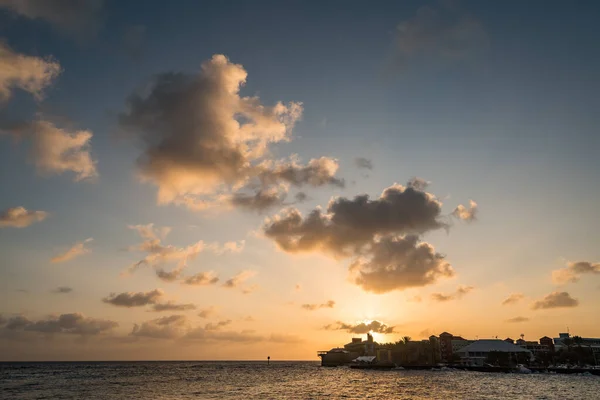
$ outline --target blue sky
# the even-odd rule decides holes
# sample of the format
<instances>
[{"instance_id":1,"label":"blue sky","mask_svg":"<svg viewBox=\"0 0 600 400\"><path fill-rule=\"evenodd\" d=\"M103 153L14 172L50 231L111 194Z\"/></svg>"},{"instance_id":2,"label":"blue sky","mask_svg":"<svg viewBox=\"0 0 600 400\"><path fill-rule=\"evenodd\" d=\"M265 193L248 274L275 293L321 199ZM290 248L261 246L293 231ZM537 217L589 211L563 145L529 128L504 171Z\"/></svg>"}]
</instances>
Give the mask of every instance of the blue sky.
<instances>
[{"instance_id":1,"label":"blue sky","mask_svg":"<svg viewBox=\"0 0 600 400\"><path fill-rule=\"evenodd\" d=\"M2 315L30 315L32 320L53 313L77 312L118 321L123 334L149 316L110 309L98 300L112 292L137 292L162 287L171 295L179 291L148 274L125 279L119 275L137 256L126 250L140 240L127 225L149 224L173 227L167 242L183 246L201 240L221 243L246 240L241 254L202 254L188 264L198 270L212 269L225 278L244 269L258 271L254 279L261 290L239 298L215 293L181 295L196 303L214 302L231 314L241 302L269 316L268 304L295 302L294 285L302 281L304 301L324 301L335 296L340 312L313 318L311 342L289 358L312 358L316 344L328 343L319 327L328 321L354 318L343 309L343 302L357 295L385 310L375 316L362 309L355 319L373 319L382 315L416 337L422 330L460 330L467 335L490 336L500 328L485 323L473 329L464 312L486 313L480 307L498 307L502 299L515 291L536 299L564 289L579 300L578 308L535 311L525 307L505 313L528 316L531 335L551 335L562 326L578 324L586 335L598 334L600 326L579 321L593 316L600 292L598 274L558 287L550 275L570 262L600 260L597 201L600 196L599 122L597 93L600 89L599 6L593 2L418 2L324 2L226 1L210 5L190 1L145 3L106 1L90 15L75 15L89 20L84 30L46 16L36 18L0 0L0 37L15 53L57 60L63 72L45 89L42 101L17 88L0 110L1 120L34 120L36 112L71 129L91 130L91 154L97 162L98 177L92 182L73 182L73 173L39 174L28 154L28 140L15 141L8 135L0 136L0 211L19 206L49 212L49 218L25 228L0 228ZM310 200L295 206L305 213L320 205L325 207L332 196L351 197L365 193L376 199L385 188L416 176L432 182L427 189L443 202L442 215L449 216L457 205L473 199L479 206L476 222L453 221L450 230L425 233L423 238L444 254L457 272L454 278L381 295L366 293L347 281L348 260L333 260L318 254L296 255L277 250L273 242L257 234L265 218L277 214L282 207L254 213L237 210L210 215L175 204L157 205L157 186L139 181L135 162L147 146L137 137L124 134L117 115L126 112L128 97L164 72L196 73L215 54L223 54L249 74L240 95L259 96L263 105L302 101L303 117L295 123L290 141L270 145L273 160L298 154L303 162L323 156L338 160L337 176L346 180L345 187L306 188ZM434 305L428 314L406 301L413 296L427 297L431 291L451 292L461 283L477 289L460 301L453 327L440 326L437 318L448 304ZM66 264L50 264L50 257L91 236L90 252ZM403 21L414 28L417 36L404 41L417 50L402 52L397 28ZM373 170L356 168L355 157L371 159ZM49 292L60 285L75 289L66 298ZM391 310L398 301L406 302L407 313L398 316ZM548 313L555 325L540 322L539 313ZM437 17L418 19L426 7ZM264 320L256 331L274 331ZM336 284L322 285L320 274Z\"/></svg>"}]
</instances>

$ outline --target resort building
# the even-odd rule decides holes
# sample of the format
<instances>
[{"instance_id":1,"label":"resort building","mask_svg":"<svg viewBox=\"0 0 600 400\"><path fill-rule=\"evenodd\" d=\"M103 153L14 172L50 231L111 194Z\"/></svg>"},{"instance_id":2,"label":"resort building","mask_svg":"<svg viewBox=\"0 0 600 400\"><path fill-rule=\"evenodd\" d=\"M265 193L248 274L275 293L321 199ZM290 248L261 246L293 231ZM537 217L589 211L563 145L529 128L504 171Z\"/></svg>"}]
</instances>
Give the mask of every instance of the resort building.
<instances>
[{"instance_id":1,"label":"resort building","mask_svg":"<svg viewBox=\"0 0 600 400\"><path fill-rule=\"evenodd\" d=\"M594 363L596 364L600 363L600 338L585 338L577 336L571 336L570 333L559 333L559 337L553 339L554 345L557 351L563 349L567 349L575 347L580 347L588 349L591 352L594 359Z\"/></svg>"},{"instance_id":2,"label":"resort building","mask_svg":"<svg viewBox=\"0 0 600 400\"><path fill-rule=\"evenodd\" d=\"M485 339L481 340L478 340L458 350L456 354L459 356L462 364L481 366L488 362L489 356L492 352L502 353L509 360L525 359L530 360L532 359L532 352L520 346L512 344L504 340L494 339Z\"/></svg>"}]
</instances>

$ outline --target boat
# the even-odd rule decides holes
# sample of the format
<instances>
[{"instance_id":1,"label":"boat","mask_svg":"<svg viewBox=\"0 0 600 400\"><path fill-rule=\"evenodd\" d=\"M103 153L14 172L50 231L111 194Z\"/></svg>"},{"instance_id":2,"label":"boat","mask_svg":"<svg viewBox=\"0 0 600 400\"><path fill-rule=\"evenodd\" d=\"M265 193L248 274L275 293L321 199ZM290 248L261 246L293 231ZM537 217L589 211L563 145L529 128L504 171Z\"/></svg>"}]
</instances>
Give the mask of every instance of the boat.
<instances>
[{"instance_id":1,"label":"boat","mask_svg":"<svg viewBox=\"0 0 600 400\"><path fill-rule=\"evenodd\" d=\"M378 361L376 356L360 356L352 361L352 364L350 364L350 368L355 369L384 370L391 370L397 366L392 362Z\"/></svg>"}]
</instances>

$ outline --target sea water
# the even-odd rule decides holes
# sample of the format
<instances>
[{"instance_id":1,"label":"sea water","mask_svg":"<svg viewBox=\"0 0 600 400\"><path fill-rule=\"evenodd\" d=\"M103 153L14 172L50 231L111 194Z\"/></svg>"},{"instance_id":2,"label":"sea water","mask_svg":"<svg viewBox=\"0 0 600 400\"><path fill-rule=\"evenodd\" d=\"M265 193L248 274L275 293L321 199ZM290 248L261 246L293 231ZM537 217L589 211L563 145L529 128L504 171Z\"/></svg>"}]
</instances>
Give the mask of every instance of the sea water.
<instances>
[{"instance_id":1,"label":"sea water","mask_svg":"<svg viewBox=\"0 0 600 400\"><path fill-rule=\"evenodd\" d=\"M388 371L353 370L346 367L329 368L320 366L317 362L250 362L94 362L42 363L0 363L0 399L272 399L473 399L600 399L600 377L551 374L511 374L468 372L451 370L425 371L394 370Z\"/></svg>"}]
</instances>

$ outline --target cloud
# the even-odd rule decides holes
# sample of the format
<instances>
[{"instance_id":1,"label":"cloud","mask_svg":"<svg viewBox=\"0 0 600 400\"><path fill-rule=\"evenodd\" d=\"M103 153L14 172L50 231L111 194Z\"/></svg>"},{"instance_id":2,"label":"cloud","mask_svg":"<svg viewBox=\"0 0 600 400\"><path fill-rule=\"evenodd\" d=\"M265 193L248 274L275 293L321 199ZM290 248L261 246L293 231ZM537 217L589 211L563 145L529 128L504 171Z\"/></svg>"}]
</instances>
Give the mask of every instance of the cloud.
<instances>
[{"instance_id":1,"label":"cloud","mask_svg":"<svg viewBox=\"0 0 600 400\"><path fill-rule=\"evenodd\" d=\"M65 333L63 334L96 335L108 331L118 326L118 323L110 320L98 319L87 317L80 313L69 313L50 317L36 321L32 321L23 316L17 316L9 319L4 328L11 330L22 330L46 334Z\"/></svg>"},{"instance_id":2,"label":"cloud","mask_svg":"<svg viewBox=\"0 0 600 400\"><path fill-rule=\"evenodd\" d=\"M52 292L56 294L64 294L72 292L73 290L72 288L64 286L62 286L53 290Z\"/></svg>"},{"instance_id":3,"label":"cloud","mask_svg":"<svg viewBox=\"0 0 600 400\"><path fill-rule=\"evenodd\" d=\"M173 282L177 280L181 277L182 272L182 268L177 268L171 271L166 271L162 268L158 268L157 270L156 268L156 276L160 279L166 282Z\"/></svg>"},{"instance_id":4,"label":"cloud","mask_svg":"<svg viewBox=\"0 0 600 400\"><path fill-rule=\"evenodd\" d=\"M78 38L82 35L95 35L101 26L104 0L0 0L0 7L6 8L19 15L31 19L41 19L47 21L59 30L66 33L75 34Z\"/></svg>"},{"instance_id":5,"label":"cloud","mask_svg":"<svg viewBox=\"0 0 600 400\"><path fill-rule=\"evenodd\" d=\"M233 206L240 208L261 212L274 206L283 204L287 194L287 189L283 186L274 186L259 190L252 194L250 194L239 192L234 194L229 200Z\"/></svg>"},{"instance_id":6,"label":"cloud","mask_svg":"<svg viewBox=\"0 0 600 400\"><path fill-rule=\"evenodd\" d=\"M569 262L565 268L559 269L552 272L552 278L554 283L560 284L569 283L573 283L579 281L581 275L588 274L600 274L600 263L593 263L585 261L580 261L578 262Z\"/></svg>"},{"instance_id":7,"label":"cloud","mask_svg":"<svg viewBox=\"0 0 600 400\"><path fill-rule=\"evenodd\" d=\"M204 329L208 331L211 330L218 330L222 328L231 324L232 322L232 320L222 320L224 321L219 321L216 323L215 324L211 323L206 324Z\"/></svg>"},{"instance_id":8,"label":"cloud","mask_svg":"<svg viewBox=\"0 0 600 400\"><path fill-rule=\"evenodd\" d=\"M334 308L335 306L335 301L331 300L330 300L325 303L319 304L304 304L300 307L306 310L313 311L318 309L327 308Z\"/></svg>"},{"instance_id":9,"label":"cloud","mask_svg":"<svg viewBox=\"0 0 600 400\"><path fill-rule=\"evenodd\" d=\"M169 311L182 311L195 310L196 306L193 304L187 303L189 304L178 304L170 301L165 303L155 303L152 308L152 311L158 312Z\"/></svg>"},{"instance_id":10,"label":"cloud","mask_svg":"<svg viewBox=\"0 0 600 400\"><path fill-rule=\"evenodd\" d=\"M517 317L511 318L506 320L505 322L510 323L517 323L528 322L530 319L526 317L519 316Z\"/></svg>"},{"instance_id":11,"label":"cloud","mask_svg":"<svg viewBox=\"0 0 600 400\"><path fill-rule=\"evenodd\" d=\"M394 328L396 326L389 326L377 320L374 320L368 323L363 322L356 324L349 324L338 321L334 324L331 324L324 327L324 329L329 330L344 330L350 333L361 334L365 334L371 332L384 334L388 334L395 333Z\"/></svg>"},{"instance_id":12,"label":"cloud","mask_svg":"<svg viewBox=\"0 0 600 400\"><path fill-rule=\"evenodd\" d=\"M459 63L474 61L489 49L489 38L485 31L481 22L473 16L467 15L449 2L442 2L439 7L425 6L419 8L413 17L400 23L397 27L394 43L394 61L400 69L405 70L413 64L421 69L425 65L444 66Z\"/></svg>"},{"instance_id":13,"label":"cloud","mask_svg":"<svg viewBox=\"0 0 600 400\"><path fill-rule=\"evenodd\" d=\"M156 289L146 292L126 292L118 294L112 293L107 297L102 299L103 302L121 307L126 307L128 308L145 306L151 304L155 304L164 296L164 292L160 289Z\"/></svg>"},{"instance_id":14,"label":"cloud","mask_svg":"<svg viewBox=\"0 0 600 400\"><path fill-rule=\"evenodd\" d=\"M219 280L219 279L212 270L207 272L201 272L194 275L188 277L183 280L183 283L189 285L205 286L207 285L216 284Z\"/></svg>"},{"instance_id":15,"label":"cloud","mask_svg":"<svg viewBox=\"0 0 600 400\"><path fill-rule=\"evenodd\" d=\"M407 186L419 191L425 191L425 189L432 183L424 179L417 177L413 177L408 181Z\"/></svg>"},{"instance_id":16,"label":"cloud","mask_svg":"<svg viewBox=\"0 0 600 400\"><path fill-rule=\"evenodd\" d=\"M21 206L17 207L9 208L0 213L0 228L8 227L19 228L25 228L36 222L40 222L46 219L50 215L44 211L31 211Z\"/></svg>"},{"instance_id":17,"label":"cloud","mask_svg":"<svg viewBox=\"0 0 600 400\"><path fill-rule=\"evenodd\" d=\"M142 266L149 266L155 269L158 277L165 281L172 281L180 277L182 271L187 265L187 260L192 260L200 253L207 250L219 255L227 252L236 253L240 252L244 247L244 241L239 243L233 242L228 242L222 245L215 243L206 243L202 240L185 247L178 247L170 245L163 245L162 240L170 233L170 228L166 227L158 228L153 224L145 225L130 225L129 228L137 231L141 238L144 239L142 243L129 247L128 251L135 251L146 253L145 257L129 266L126 273L131 273ZM176 268L170 272L161 267L170 263L176 263Z\"/></svg>"},{"instance_id":18,"label":"cloud","mask_svg":"<svg viewBox=\"0 0 600 400\"><path fill-rule=\"evenodd\" d=\"M222 286L228 288L237 288L247 280L255 276L258 273L255 271L249 270L245 270L236 274L225 282Z\"/></svg>"},{"instance_id":19,"label":"cloud","mask_svg":"<svg viewBox=\"0 0 600 400\"><path fill-rule=\"evenodd\" d=\"M215 307L213 306L212 306L205 308L200 310L200 311L198 314L198 316L205 319L208 318L213 315L216 314L217 311Z\"/></svg>"},{"instance_id":20,"label":"cloud","mask_svg":"<svg viewBox=\"0 0 600 400\"><path fill-rule=\"evenodd\" d=\"M351 279L365 290L380 293L427 285L436 282L438 278L454 276L453 269L430 244L419 241L419 234L448 227L441 214L441 203L431 194L410 186L393 185L385 190L378 199L371 200L368 195L360 195L352 199L341 197L330 200L326 212L317 207L305 217L296 208L290 208L275 216L266 220L263 229L265 236L273 240L281 250L289 253L312 252L321 252L337 258L351 258Z\"/></svg>"},{"instance_id":21,"label":"cloud","mask_svg":"<svg viewBox=\"0 0 600 400\"><path fill-rule=\"evenodd\" d=\"M11 98L13 89L17 88L29 92L38 100L42 98L44 89L50 85L61 72L60 64L51 58L42 58L20 54L15 52L0 39L0 106ZM3 4L4 0L0 0L0 8Z\"/></svg>"},{"instance_id":22,"label":"cloud","mask_svg":"<svg viewBox=\"0 0 600 400\"><path fill-rule=\"evenodd\" d=\"M5 329L14 330L19 330L24 328L32 324L32 321L31 321L25 317L20 315L15 316L5 321L5 325L4 327Z\"/></svg>"},{"instance_id":23,"label":"cloud","mask_svg":"<svg viewBox=\"0 0 600 400\"><path fill-rule=\"evenodd\" d=\"M187 331L189 324L187 317L180 315L173 315L159 318L144 322L140 324L135 324L130 334L131 336L164 339L174 339L183 335Z\"/></svg>"},{"instance_id":24,"label":"cloud","mask_svg":"<svg viewBox=\"0 0 600 400\"><path fill-rule=\"evenodd\" d=\"M431 294L431 298L435 301L442 302L460 299L475 288L471 286L464 286L460 285L454 293L446 294L439 293L435 293Z\"/></svg>"},{"instance_id":25,"label":"cloud","mask_svg":"<svg viewBox=\"0 0 600 400\"><path fill-rule=\"evenodd\" d=\"M456 207L452 214L454 216L459 219L470 222L476 220L477 215L478 211L478 206L476 202L472 200L469 200L469 209L461 204Z\"/></svg>"},{"instance_id":26,"label":"cloud","mask_svg":"<svg viewBox=\"0 0 600 400\"><path fill-rule=\"evenodd\" d=\"M564 308L570 308L579 306L579 300L572 298L568 292L553 292L546 296L542 299L534 302L532 305L532 309L541 309Z\"/></svg>"},{"instance_id":27,"label":"cloud","mask_svg":"<svg viewBox=\"0 0 600 400\"><path fill-rule=\"evenodd\" d=\"M296 201L296 202L301 203L309 199L309 196L304 192L300 191L299 193L298 191L294 197Z\"/></svg>"},{"instance_id":28,"label":"cloud","mask_svg":"<svg viewBox=\"0 0 600 400\"><path fill-rule=\"evenodd\" d=\"M525 297L522 293L514 293L512 294L502 302L502 305L510 305L518 303L521 300Z\"/></svg>"},{"instance_id":29,"label":"cloud","mask_svg":"<svg viewBox=\"0 0 600 400\"><path fill-rule=\"evenodd\" d=\"M60 174L71 171L75 174L74 181L92 180L98 176L96 168L97 161L92 158L90 144L93 133L88 130L69 131L58 127L52 122L41 119L32 122L22 123L8 131L17 137L29 139L31 143L30 156L40 174Z\"/></svg>"},{"instance_id":30,"label":"cloud","mask_svg":"<svg viewBox=\"0 0 600 400\"><path fill-rule=\"evenodd\" d=\"M351 264L350 268L352 281L366 291L377 293L385 293L395 290L402 290L413 287L420 287L435 283L439 278L448 278L454 276L454 271L451 265L445 261L444 256L434 250L433 246L428 243L420 242L416 234L402 237L384 237L373 242L370 249L372 254L370 259L359 258Z\"/></svg>"},{"instance_id":31,"label":"cloud","mask_svg":"<svg viewBox=\"0 0 600 400\"><path fill-rule=\"evenodd\" d=\"M159 204L181 204L195 210L210 208L220 203L222 199L235 199L235 205L257 210L248 192L273 193L270 185L318 186L327 185L341 186L343 182L333 176L337 169L337 161L326 157L311 160L305 165L299 164L294 157L286 161L275 161L268 158L269 145L290 140L292 129L303 113L301 103L291 102L287 104L279 102L272 106L263 105L258 97L241 97L238 90L246 83L247 73L243 66L231 62L223 55L215 55L203 64L198 74L166 73L156 76L144 90L133 94L128 98L126 111L119 115L119 123L122 130L141 141L144 150L137 162L139 178L158 187L157 200ZM240 190L244 195L235 196ZM279 202L271 200L274 206Z\"/></svg>"},{"instance_id":32,"label":"cloud","mask_svg":"<svg viewBox=\"0 0 600 400\"><path fill-rule=\"evenodd\" d=\"M92 251L86 247L86 244L91 242L94 238L89 238L83 241L75 243L73 246L64 252L53 257L49 260L53 263L58 263L65 262L80 256L90 253Z\"/></svg>"},{"instance_id":33,"label":"cloud","mask_svg":"<svg viewBox=\"0 0 600 400\"><path fill-rule=\"evenodd\" d=\"M385 189L379 199L371 200L368 195L360 195L352 199L341 197L331 200L325 213L319 208L313 210L307 217L303 217L299 210L291 208L276 216L267 220L263 228L266 236L275 241L282 250L291 253L319 251L341 257L346 257L359 253L362 248L371 244L376 236L391 234L422 233L448 226L440 220L441 212L441 203L431 194L399 185L395 185Z\"/></svg>"},{"instance_id":34,"label":"cloud","mask_svg":"<svg viewBox=\"0 0 600 400\"><path fill-rule=\"evenodd\" d=\"M354 159L355 163L355 164L358 168L371 170L373 169L373 165L372 160L362 157L358 157Z\"/></svg>"}]
</instances>

